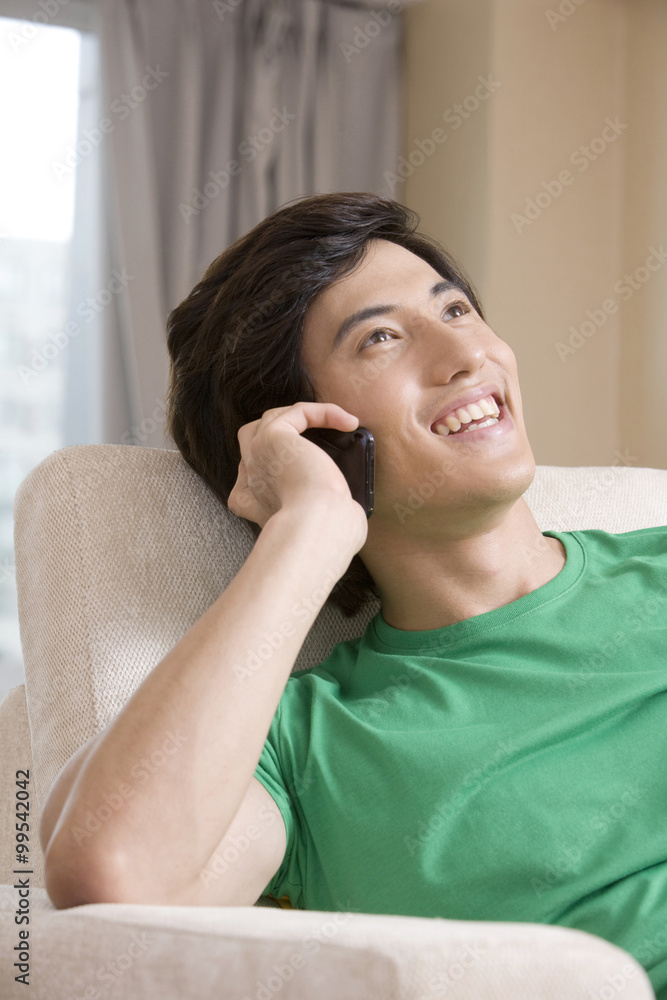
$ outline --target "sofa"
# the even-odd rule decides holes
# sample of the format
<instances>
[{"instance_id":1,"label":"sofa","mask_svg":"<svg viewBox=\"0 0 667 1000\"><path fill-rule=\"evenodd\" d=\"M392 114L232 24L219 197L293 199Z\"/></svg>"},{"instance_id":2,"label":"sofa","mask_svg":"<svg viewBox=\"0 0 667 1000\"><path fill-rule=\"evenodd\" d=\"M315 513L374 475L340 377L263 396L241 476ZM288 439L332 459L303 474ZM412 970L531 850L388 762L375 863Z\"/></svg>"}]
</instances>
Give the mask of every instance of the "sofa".
<instances>
[{"instance_id":1,"label":"sofa","mask_svg":"<svg viewBox=\"0 0 667 1000\"><path fill-rule=\"evenodd\" d=\"M25 685L13 688L0 704L0 997L69 1000L124 998L271 1000L439 1000L593 1000L621 995L624 1000L650 1000L655 996L646 972L628 952L588 932L553 926L294 910L287 900L259 899L254 906L217 907L93 904L56 911L44 889L44 864L38 837L39 812L58 773L77 748L111 721L140 683L227 586L246 558L255 540L247 524L230 513L176 451L131 446L81 445L55 451L29 473L17 491L14 508L16 575ZM606 467L539 467L525 498L541 530L603 529L617 533L667 523L667 471L620 464ZM325 605L304 644L293 669L304 669L323 660L337 642L360 635L378 605L370 605L351 619Z\"/></svg>"}]
</instances>

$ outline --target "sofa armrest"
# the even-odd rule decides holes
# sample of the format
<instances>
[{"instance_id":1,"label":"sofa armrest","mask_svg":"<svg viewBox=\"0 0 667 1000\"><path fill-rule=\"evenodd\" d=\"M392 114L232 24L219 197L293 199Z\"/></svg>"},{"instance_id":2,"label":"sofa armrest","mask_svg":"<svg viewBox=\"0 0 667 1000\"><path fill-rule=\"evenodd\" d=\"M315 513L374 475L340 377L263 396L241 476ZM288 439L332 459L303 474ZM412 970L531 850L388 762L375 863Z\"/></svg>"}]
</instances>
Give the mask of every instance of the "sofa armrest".
<instances>
[{"instance_id":1,"label":"sofa armrest","mask_svg":"<svg viewBox=\"0 0 667 1000\"><path fill-rule=\"evenodd\" d=\"M29 770L31 778L30 784L29 857L32 871L31 886L44 887L44 860L39 839L39 808L33 776L33 765L25 686L21 685L10 690L0 704L0 885L13 882L12 871L15 867L15 838L16 774L18 770Z\"/></svg>"},{"instance_id":2,"label":"sofa armrest","mask_svg":"<svg viewBox=\"0 0 667 1000\"><path fill-rule=\"evenodd\" d=\"M628 953L592 934L567 928L521 923L479 922L354 913L263 909L252 907L209 908L98 904L57 911L51 905L44 889L33 892L30 931L30 980L36 995L55 1000L77 997L125 996L137 1000L272 1000L278 993L281 1000L433 1000L451 995L460 1000L589 1000L603 989L622 990L623 1000L656 1000L644 969ZM0 953L7 957L19 940L11 915L16 905L16 890L4 885L0 889ZM25 986L15 982L10 961L0 962L0 995L7 1000L26 997Z\"/></svg>"}]
</instances>

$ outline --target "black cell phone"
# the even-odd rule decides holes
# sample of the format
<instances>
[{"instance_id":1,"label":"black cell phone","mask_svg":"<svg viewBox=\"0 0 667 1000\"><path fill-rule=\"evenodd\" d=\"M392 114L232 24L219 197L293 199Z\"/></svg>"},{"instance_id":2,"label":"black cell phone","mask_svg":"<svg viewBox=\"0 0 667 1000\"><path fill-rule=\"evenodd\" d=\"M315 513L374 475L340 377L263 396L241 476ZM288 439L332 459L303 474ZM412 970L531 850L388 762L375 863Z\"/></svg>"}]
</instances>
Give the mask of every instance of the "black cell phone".
<instances>
[{"instance_id":1,"label":"black cell phone","mask_svg":"<svg viewBox=\"0 0 667 1000\"><path fill-rule=\"evenodd\" d=\"M349 486L353 498L359 502L369 518L373 510L374 496L374 438L370 430L364 427L358 427L355 431L347 432L329 428L307 428L302 436L318 445L331 457L342 472Z\"/></svg>"}]
</instances>

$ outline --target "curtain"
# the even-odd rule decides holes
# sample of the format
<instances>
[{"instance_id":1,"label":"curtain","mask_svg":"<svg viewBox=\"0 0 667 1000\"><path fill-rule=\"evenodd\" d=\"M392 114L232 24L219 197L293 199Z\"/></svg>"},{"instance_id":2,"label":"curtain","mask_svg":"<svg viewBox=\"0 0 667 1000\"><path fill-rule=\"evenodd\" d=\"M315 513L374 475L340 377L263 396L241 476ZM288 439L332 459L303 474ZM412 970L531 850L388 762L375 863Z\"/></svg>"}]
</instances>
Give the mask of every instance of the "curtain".
<instances>
[{"instance_id":1,"label":"curtain","mask_svg":"<svg viewBox=\"0 0 667 1000\"><path fill-rule=\"evenodd\" d=\"M104 441L155 447L174 447L164 428L164 404L168 374L165 323L169 311L185 297L211 261L234 240L286 202L298 197L339 190L364 190L384 194L383 173L397 164L403 116L401 66L401 9L397 1L349 3L314 0L100 0L104 117L99 124L106 137L108 268L122 287L105 312L104 386Z\"/></svg>"}]
</instances>

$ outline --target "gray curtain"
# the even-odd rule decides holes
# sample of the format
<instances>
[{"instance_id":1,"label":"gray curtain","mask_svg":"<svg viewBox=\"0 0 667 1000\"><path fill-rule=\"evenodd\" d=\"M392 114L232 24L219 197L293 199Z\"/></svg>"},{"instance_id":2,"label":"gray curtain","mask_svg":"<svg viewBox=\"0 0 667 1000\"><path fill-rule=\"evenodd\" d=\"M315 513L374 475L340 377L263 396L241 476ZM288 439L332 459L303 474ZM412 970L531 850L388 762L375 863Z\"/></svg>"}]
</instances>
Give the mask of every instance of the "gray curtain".
<instances>
[{"instance_id":1,"label":"gray curtain","mask_svg":"<svg viewBox=\"0 0 667 1000\"><path fill-rule=\"evenodd\" d=\"M402 128L401 17L397 1L347 3L316 0L100 0L108 186L108 270L125 273L125 285L105 312L104 441L155 447L174 447L164 428L164 402L169 369L164 325L169 311L188 293L208 264L235 239L286 202L302 196L339 190L364 190L386 195L382 174L396 165Z\"/></svg>"}]
</instances>

